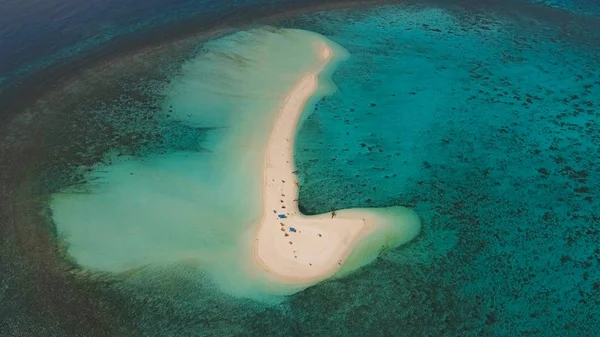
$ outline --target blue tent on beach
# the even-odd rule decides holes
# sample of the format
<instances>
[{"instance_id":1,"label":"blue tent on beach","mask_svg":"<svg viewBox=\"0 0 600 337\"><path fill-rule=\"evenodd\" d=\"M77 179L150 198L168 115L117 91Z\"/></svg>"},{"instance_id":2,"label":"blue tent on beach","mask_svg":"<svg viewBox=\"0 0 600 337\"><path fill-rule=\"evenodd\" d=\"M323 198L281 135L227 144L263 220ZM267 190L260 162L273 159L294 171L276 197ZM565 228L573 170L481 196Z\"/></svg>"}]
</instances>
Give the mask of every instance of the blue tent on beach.
<instances>
[{"instance_id":1,"label":"blue tent on beach","mask_svg":"<svg viewBox=\"0 0 600 337\"><path fill-rule=\"evenodd\" d=\"M282 219L280 218L286 218L286 215L284 214L278 214L278 218Z\"/></svg>"}]
</instances>

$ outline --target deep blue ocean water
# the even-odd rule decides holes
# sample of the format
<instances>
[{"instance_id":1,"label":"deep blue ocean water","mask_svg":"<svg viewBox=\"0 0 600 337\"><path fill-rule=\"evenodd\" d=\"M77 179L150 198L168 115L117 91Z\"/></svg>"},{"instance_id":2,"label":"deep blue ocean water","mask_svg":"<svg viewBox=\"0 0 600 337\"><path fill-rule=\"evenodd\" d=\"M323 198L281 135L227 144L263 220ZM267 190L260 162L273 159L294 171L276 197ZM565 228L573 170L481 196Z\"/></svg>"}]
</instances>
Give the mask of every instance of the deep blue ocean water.
<instances>
[{"instance_id":1,"label":"deep blue ocean water","mask_svg":"<svg viewBox=\"0 0 600 337\"><path fill-rule=\"evenodd\" d=\"M145 1L133 0L120 1L116 0L80 2L75 4L67 1L26 1L8 0L0 4L0 83L6 80L10 74L18 74L45 66L59 59L63 59L73 55L83 53L91 47L111 40L116 37L152 27L161 27L173 22L189 20L213 22L222 16L228 14L239 16L253 10L262 11L288 6L299 8L308 5L334 3L338 1L324 1L306 0L299 2L287 0L246 0L226 1L204 0L178 0L174 1L154 0ZM577 12L596 14L600 13L600 3L596 0L545 0L533 2ZM489 3L494 6L514 7L514 0L498 1L484 1L473 1L469 5Z\"/></svg>"},{"instance_id":2,"label":"deep blue ocean water","mask_svg":"<svg viewBox=\"0 0 600 337\"><path fill-rule=\"evenodd\" d=\"M299 131L296 152L301 188L300 203L306 213L316 213L338 208L399 205L414 207L424 219L423 232L412 244L387 253L349 277L316 285L274 306L221 295L209 281L191 284L183 277L157 273L124 280L104 274L70 273L78 269L51 234L55 231L47 217L44 196L65 186L81 183L82 176L72 166L93 164L114 147L135 156L184 150L200 152L211 126L196 128L170 122L159 114L160 92L185 59L198 53L196 42L169 43L185 31L177 22L201 23L225 12L242 19L244 10L283 3L188 1L156 1L104 1L76 5L54 2L0 4L0 73L6 93L22 75L35 79L58 59L92 55L121 37L179 27L159 42L167 47L136 51L136 57L121 56L110 65L85 64L29 101L27 87L18 88L19 97L0 93L1 113L18 117L2 129L0 227L0 335L13 336L203 336L289 335L346 336L597 336L600 329L600 215L599 114L600 98L600 26L598 2L551 2L533 6L515 2L491 2L487 5L433 3L310 13L265 21L275 26L300 28L321 33L345 47L352 55L332 76L339 90L320 101Z\"/></svg>"}]
</instances>

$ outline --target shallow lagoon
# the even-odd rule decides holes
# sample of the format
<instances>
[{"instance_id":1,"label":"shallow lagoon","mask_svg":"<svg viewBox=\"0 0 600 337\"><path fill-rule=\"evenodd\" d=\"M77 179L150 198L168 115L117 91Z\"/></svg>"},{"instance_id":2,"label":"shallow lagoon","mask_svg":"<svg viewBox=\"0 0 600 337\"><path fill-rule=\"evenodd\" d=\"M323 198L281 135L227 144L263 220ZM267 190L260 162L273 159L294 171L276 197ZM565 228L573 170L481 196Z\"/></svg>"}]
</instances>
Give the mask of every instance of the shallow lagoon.
<instances>
[{"instance_id":1,"label":"shallow lagoon","mask_svg":"<svg viewBox=\"0 0 600 337\"><path fill-rule=\"evenodd\" d=\"M66 290L49 282L45 284L57 298L76 298L65 303L90 303L75 319L28 325L41 331L73 331L82 326L100 331L111 325L133 334L153 335L288 335L292 334L337 335L551 335L580 336L598 331L598 237L596 228L599 188L597 106L599 99L597 35L585 35L572 39L550 23L519 21L500 15L389 6L375 11L344 11L314 14L278 23L321 33L347 48L353 56L332 76L340 91L319 102L299 132L296 163L302 173L301 202L307 213L335 208L402 204L416 207L425 220L424 232L412 245L391 251L351 276L312 287L275 305L230 298L193 269L182 268L182 275L156 270L110 281L96 276L69 281L77 290ZM162 151L210 148L214 124L202 125L197 134L188 127L170 124L167 134L185 135L173 141L163 141ZM36 307L63 314L62 306L47 300ZM30 278L23 278L22 288L37 294ZM36 312L25 305L11 306L15 312ZM170 56L162 69L178 69ZM98 311L106 314L102 320L91 320ZM189 283L190 273L202 282ZM132 150L127 155L146 155ZM164 112L164 102L156 107Z\"/></svg>"}]
</instances>

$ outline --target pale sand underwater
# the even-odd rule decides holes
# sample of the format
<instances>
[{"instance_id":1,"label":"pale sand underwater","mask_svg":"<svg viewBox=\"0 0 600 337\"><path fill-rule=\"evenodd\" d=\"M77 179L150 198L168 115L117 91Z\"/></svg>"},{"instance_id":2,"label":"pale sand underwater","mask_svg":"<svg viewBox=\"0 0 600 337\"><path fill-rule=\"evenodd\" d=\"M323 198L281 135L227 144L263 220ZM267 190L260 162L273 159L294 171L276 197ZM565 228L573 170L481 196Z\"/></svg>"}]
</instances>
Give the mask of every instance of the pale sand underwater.
<instances>
[{"instance_id":1,"label":"pale sand underwater","mask_svg":"<svg viewBox=\"0 0 600 337\"><path fill-rule=\"evenodd\" d=\"M261 219L272 215L274 199L280 206L280 199L268 193L280 187L264 188L262 181L265 158L268 153L282 152L293 167L293 139L302 113L323 96L333 91L335 87L329 80L336 63L348 56L343 48L317 34L298 30L256 29L231 35L206 44L203 52L186 64L165 93L164 110L176 121L197 127L215 127L209 140L201 145L209 151L160 154L140 158L115 155L86 175L90 183L53 195L51 205L56 226L70 244L69 252L83 268L120 273L141 267L151 268L191 265L205 272L222 291L236 296L262 298L266 296L291 294L334 274L343 275L373 260L381 250L406 242L419 233L420 223L414 212L401 208L374 210L345 210L321 227L303 221L314 217L300 217L304 223L294 235L297 260L306 265L302 268L290 263L290 255L280 243L284 236L280 223ZM275 148L269 141L276 123L291 141ZM283 176L290 177L291 196L297 194L290 167L284 166ZM332 53L323 59L323 46L329 47ZM297 205L290 199L290 209L297 213ZM255 247L255 235L263 242ZM292 115L282 119L284 111ZM317 217L328 218L330 214Z\"/></svg>"}]
</instances>

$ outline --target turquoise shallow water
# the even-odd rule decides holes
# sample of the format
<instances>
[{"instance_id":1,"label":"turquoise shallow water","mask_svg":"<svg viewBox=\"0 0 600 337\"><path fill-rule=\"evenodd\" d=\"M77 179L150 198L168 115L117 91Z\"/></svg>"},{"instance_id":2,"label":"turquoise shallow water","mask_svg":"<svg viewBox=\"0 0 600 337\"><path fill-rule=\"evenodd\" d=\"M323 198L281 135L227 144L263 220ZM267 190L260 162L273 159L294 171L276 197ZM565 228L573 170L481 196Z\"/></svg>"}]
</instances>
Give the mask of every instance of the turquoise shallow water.
<instances>
[{"instance_id":1,"label":"turquoise shallow water","mask_svg":"<svg viewBox=\"0 0 600 337\"><path fill-rule=\"evenodd\" d=\"M593 31L576 34L555 25L553 18L536 15L536 21L494 13L473 13L468 10L392 6L371 10L333 11L307 15L271 24L317 31L345 47L353 55L332 74L339 91L319 101L299 131L295 157L301 180L300 201L305 212L316 213L334 208L400 205L415 207L424 220L423 232L412 244L390 251L352 275L320 284L273 304L228 296L197 270L184 265L177 274L166 268L117 278L76 273L77 278L53 271L66 266L52 249L41 249L46 233L21 220L22 243L36 248L22 251L25 258L44 256L44 263L19 277L20 292L9 289L7 299L18 293L24 306L9 302L7 308L26 319L8 327L13 331L45 331L47 335L75 335L82 327L96 335L109 330L113 335L178 336L186 335L459 336L594 336L600 328L598 224L598 106L600 99L598 35ZM163 95L175 83L169 79L190 74L184 65L198 53L197 43L183 43L127 60L90 83L66 90L34 107L62 117L46 125L49 130L36 146L48 150L35 162L48 192L80 180L65 160L83 165L97 162L108 148L122 147L125 154L145 157L185 150L201 156L215 145L223 119L206 119L207 124L176 123L160 116L183 109ZM86 119L91 107L117 106L111 118ZM25 203L12 205L14 214L30 221ZM80 103L79 109L70 108L67 96ZM123 146L143 140L147 146ZM92 151L87 144L93 141L100 146ZM38 286L35 279L54 280ZM37 189L26 184L21 193ZM90 131L101 125L102 134Z\"/></svg>"},{"instance_id":2,"label":"turquoise shallow water","mask_svg":"<svg viewBox=\"0 0 600 337\"><path fill-rule=\"evenodd\" d=\"M346 325L351 311L362 329L368 323L394 326L392 320L422 317L421 309L438 318L427 330L434 335L450 330L457 334L462 329L476 329L502 335L574 335L590 333L598 327L597 281L598 276L597 191L599 184L597 106L600 101L597 38L574 43L562 38L560 32L542 24L519 24L502 17L488 17L469 24L469 13L451 15L436 9L413 11L387 9L355 15L321 15L311 19L309 26L345 46L354 57L333 76L340 90L318 105L299 134L296 163L305 176L301 197L305 209L316 212L342 204L379 206L398 203L415 206L425 220L424 233L412 246L389 253L355 279L343 284L358 298L371 298L344 309ZM384 311L379 302L388 303Z\"/></svg>"}]
</instances>

